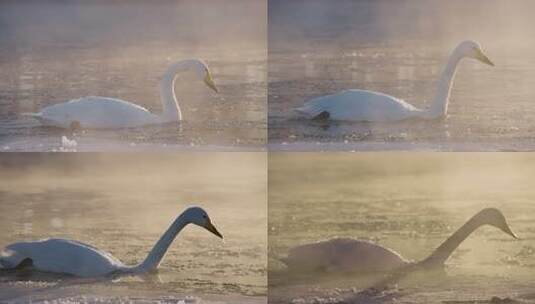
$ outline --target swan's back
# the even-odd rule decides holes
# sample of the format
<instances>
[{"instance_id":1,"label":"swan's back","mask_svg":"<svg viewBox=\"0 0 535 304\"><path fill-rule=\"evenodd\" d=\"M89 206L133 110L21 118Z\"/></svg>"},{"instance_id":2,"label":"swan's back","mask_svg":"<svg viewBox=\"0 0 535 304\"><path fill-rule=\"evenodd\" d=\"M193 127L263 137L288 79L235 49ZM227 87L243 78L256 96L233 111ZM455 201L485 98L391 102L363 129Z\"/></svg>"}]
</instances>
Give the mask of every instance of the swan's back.
<instances>
[{"instance_id":1,"label":"swan's back","mask_svg":"<svg viewBox=\"0 0 535 304\"><path fill-rule=\"evenodd\" d=\"M39 271L69 274L82 277L90 277L107 275L116 271L124 267L122 263L108 253L99 250L89 245L77 241L62 239L46 239L44 240L14 243L6 247L3 253L0 257L0 262L4 268L16 268L23 260L30 259L34 268Z\"/></svg>"},{"instance_id":2,"label":"swan's back","mask_svg":"<svg viewBox=\"0 0 535 304\"><path fill-rule=\"evenodd\" d=\"M50 106L43 109L40 116L43 121L56 126L66 128L70 127L73 122L79 123L81 127L88 128L110 128L131 127L157 123L159 122L158 116L151 113L146 109L138 105L122 100L113 98L93 96L89 96Z\"/></svg>"},{"instance_id":3,"label":"swan's back","mask_svg":"<svg viewBox=\"0 0 535 304\"><path fill-rule=\"evenodd\" d=\"M347 90L334 94L315 98L307 102L300 108L295 109L309 118L313 118L325 112L328 113L328 119L344 121L364 121L375 122L398 121L418 116L422 111L409 104L402 100L389 95L377 92L364 90Z\"/></svg>"},{"instance_id":4,"label":"swan's back","mask_svg":"<svg viewBox=\"0 0 535 304\"><path fill-rule=\"evenodd\" d=\"M396 269L408 264L399 254L391 250L370 242L366 241L344 238L338 238L330 240L299 246L290 250L288 257L282 260L291 270L306 271L352 272L381 272Z\"/></svg>"}]
</instances>

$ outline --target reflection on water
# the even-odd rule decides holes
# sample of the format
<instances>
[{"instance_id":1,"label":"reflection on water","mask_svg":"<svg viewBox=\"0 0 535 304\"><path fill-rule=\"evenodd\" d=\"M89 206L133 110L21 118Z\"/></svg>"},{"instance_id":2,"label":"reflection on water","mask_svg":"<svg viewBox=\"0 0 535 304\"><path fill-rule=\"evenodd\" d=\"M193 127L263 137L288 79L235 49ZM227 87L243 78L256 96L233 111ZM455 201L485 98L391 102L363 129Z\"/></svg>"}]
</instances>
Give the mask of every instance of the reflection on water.
<instances>
[{"instance_id":1,"label":"reflection on water","mask_svg":"<svg viewBox=\"0 0 535 304\"><path fill-rule=\"evenodd\" d=\"M362 297L361 291L384 278L380 275L362 277L289 273L279 259L285 256L290 247L335 237L346 237L370 240L396 251L409 260L418 261L426 257L469 218L484 207L496 207L504 213L511 227L521 237L517 241L493 227L485 226L473 233L450 257L444 272L415 274L404 277L381 297L393 297L412 303L441 303L445 301L490 300L493 296L527 299L534 294L531 278L535 272L534 232L535 194L530 182L534 179L535 157L527 154L452 154L420 153L407 155L379 154L370 155L325 153L312 153L295 155L286 153L272 153L269 157L269 241L268 258L270 303L286 303L293 299L313 300L315 295L325 300L349 295Z\"/></svg>"},{"instance_id":2,"label":"reflection on water","mask_svg":"<svg viewBox=\"0 0 535 304\"><path fill-rule=\"evenodd\" d=\"M73 295L86 294L94 296L135 296L150 298L170 294L204 296L215 295L234 297L239 302L247 302L247 295L261 300L266 293L266 161L264 153L198 153L178 155L117 155L113 154L55 155L15 155L10 153L0 158L2 169L2 183L0 190L0 248L17 241L54 237L75 239L109 252L126 264L136 264L143 260L157 240L179 213L192 204L202 205L210 215L214 223L225 237L224 242L203 229L192 225L183 230L170 248L157 274L143 277L125 277L113 282L90 282L80 287L58 288L73 282L64 278L5 272L0 278L0 299L20 298L31 295L52 298L65 297L64 291ZM44 287L50 288L42 292L36 292ZM78 288L82 288L83 293L77 293Z\"/></svg>"},{"instance_id":3,"label":"reflection on water","mask_svg":"<svg viewBox=\"0 0 535 304\"><path fill-rule=\"evenodd\" d=\"M197 4L193 1L172 2L155 5L120 3L106 4L3 3L1 15L8 26L0 31L0 40L4 46L0 53L0 145L8 150L51 150L57 147L57 140L66 132L53 128L42 128L35 120L19 115L26 112L38 112L41 108L85 96L105 96L118 98L138 104L156 113L162 112L158 86L163 72L174 61L191 58L201 58L209 64L220 93L216 94L199 82L180 74L175 88L184 119L180 127L176 123L155 127L100 131L89 130L76 135L80 145L86 143L96 146L91 150L98 150L99 141L104 147L108 142L121 143L124 151L131 144L149 143L155 146L178 146L201 145L236 146L257 149L266 143L266 68L265 25L257 25L258 16L264 16L263 4L259 2L246 5L240 0L231 0L223 7L218 2ZM23 13L36 15L27 25L10 16ZM233 13L240 14L247 12L240 22L231 22ZM215 18L209 16L213 10L220 12L230 10L226 15ZM40 24L40 18L51 19L46 25ZM79 20L64 17L79 14ZM192 21L189 16L197 14L197 19ZM58 36L58 30L64 34Z\"/></svg>"},{"instance_id":4,"label":"reflection on water","mask_svg":"<svg viewBox=\"0 0 535 304\"><path fill-rule=\"evenodd\" d=\"M523 15L510 18L511 26L497 29L504 34L498 37L494 29L475 25L487 22L483 16L465 16L466 11L459 12L460 1L441 3L373 1L338 1L336 6L324 1L295 1L288 5L281 1L273 1L275 6L270 14L269 67L269 141L274 149L305 150L300 144L311 143L342 143L337 149L369 149L371 144L376 144L381 149L412 149L424 146L434 150L530 150L535 148L533 135L535 131L532 122L535 118L535 58L532 39L511 40L514 34L506 31L515 29L514 36L532 37L533 19ZM435 93L436 82L451 50L464 39L476 39L497 66L489 67L469 58L461 61L453 86L447 119L439 122L411 121L400 123L332 123L326 126L300 119L292 110L312 98L354 88L379 91L401 98L418 107L427 108ZM495 9L504 3L497 1L481 1L489 15L499 19L505 10ZM519 14L525 10L524 4L534 4L520 1L506 10ZM455 22L434 23L458 12L462 16L455 16ZM304 17L322 11L315 21ZM299 16L293 16L289 8L300 9ZM433 19L438 11L446 16L440 19ZM517 22L526 21L530 26L518 26ZM467 24L465 29L458 24ZM418 16L404 16L411 13ZM433 25L426 24L431 20Z\"/></svg>"}]
</instances>

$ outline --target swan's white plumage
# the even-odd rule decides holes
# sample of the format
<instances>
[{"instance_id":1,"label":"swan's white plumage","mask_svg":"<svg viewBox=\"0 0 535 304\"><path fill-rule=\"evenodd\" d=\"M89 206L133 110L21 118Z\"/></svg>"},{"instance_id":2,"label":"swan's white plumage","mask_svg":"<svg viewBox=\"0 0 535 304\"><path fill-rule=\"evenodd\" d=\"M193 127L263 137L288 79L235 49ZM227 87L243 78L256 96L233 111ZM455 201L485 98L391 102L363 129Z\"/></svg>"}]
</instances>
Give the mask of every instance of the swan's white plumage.
<instances>
[{"instance_id":1,"label":"swan's white plumage","mask_svg":"<svg viewBox=\"0 0 535 304\"><path fill-rule=\"evenodd\" d=\"M156 124L160 122L160 118L146 109L138 105L118 99L106 97L92 96L81 98L64 103L50 106L43 109L40 116L36 119L42 119L45 124L63 128L69 128L73 122L77 122L85 128L98 129L128 127Z\"/></svg>"},{"instance_id":2,"label":"swan's white plumage","mask_svg":"<svg viewBox=\"0 0 535 304\"><path fill-rule=\"evenodd\" d=\"M60 239L46 239L44 240L25 242L20 242L7 246L0 262L6 268L13 268L19 265L24 259L29 258L32 260L33 267L43 272L62 273L82 277L91 277L108 275L116 271L128 268L108 253L86 244L72 240Z\"/></svg>"},{"instance_id":3,"label":"swan's white plumage","mask_svg":"<svg viewBox=\"0 0 535 304\"><path fill-rule=\"evenodd\" d=\"M380 272L392 270L408 264L399 254L389 249L380 246L371 242L346 238L336 238L331 240L308 244L296 247L290 250L288 257L283 260L290 268L298 270L323 270L331 272Z\"/></svg>"},{"instance_id":4,"label":"swan's white plumage","mask_svg":"<svg viewBox=\"0 0 535 304\"><path fill-rule=\"evenodd\" d=\"M144 273L157 268L164 257L169 247L181 230L188 224L193 224L203 227L217 236L222 238L222 236L212 224L207 214L202 208L192 207L187 209L179 216L175 220L154 246L142 263L132 266L125 265L109 253L78 241L63 239L49 239L16 243L6 246L0 255L0 268L11 269L19 267L24 260L29 260L33 268L39 271L72 275L80 277L93 277L131 273Z\"/></svg>"},{"instance_id":5,"label":"swan's white plumage","mask_svg":"<svg viewBox=\"0 0 535 304\"><path fill-rule=\"evenodd\" d=\"M334 94L315 98L307 102L301 107L295 110L306 118L311 119L319 117L342 121L392 122L400 121L412 118L435 119L446 115L448 106L450 93L457 66L461 59L467 57L476 59L488 65L494 65L483 53L479 44L473 41L463 41L452 52L438 82L436 94L429 109L419 109L400 99L383 93L364 90L349 90Z\"/></svg>"},{"instance_id":6,"label":"swan's white plumage","mask_svg":"<svg viewBox=\"0 0 535 304\"><path fill-rule=\"evenodd\" d=\"M196 59L180 61L171 65L164 74L160 84L160 95L163 111L161 115L156 115L145 108L133 103L114 98L94 96L85 97L45 107L38 113L26 113L25 115L35 118L43 125L65 128L77 127L93 129L126 128L180 121L182 117L181 111L175 95L174 87L177 73L182 71L193 70L198 78L203 80L206 85L217 92L217 89L213 81L210 71L205 63Z\"/></svg>"},{"instance_id":7,"label":"swan's white plumage","mask_svg":"<svg viewBox=\"0 0 535 304\"><path fill-rule=\"evenodd\" d=\"M404 120L414 116L422 111L402 100L383 93L364 90L353 89L344 91L335 94L313 98L302 107L295 110L303 114L308 118L313 118L319 115L323 112L329 112L329 119L343 121L364 121L379 122L400 120Z\"/></svg>"}]
</instances>

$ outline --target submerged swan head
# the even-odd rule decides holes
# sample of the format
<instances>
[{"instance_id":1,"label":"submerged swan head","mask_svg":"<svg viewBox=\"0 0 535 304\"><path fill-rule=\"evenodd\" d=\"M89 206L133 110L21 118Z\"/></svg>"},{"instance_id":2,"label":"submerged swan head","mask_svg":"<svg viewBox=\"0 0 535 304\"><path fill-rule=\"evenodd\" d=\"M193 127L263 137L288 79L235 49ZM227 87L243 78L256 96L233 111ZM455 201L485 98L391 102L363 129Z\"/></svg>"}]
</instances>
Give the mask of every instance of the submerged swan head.
<instances>
[{"instance_id":1,"label":"submerged swan head","mask_svg":"<svg viewBox=\"0 0 535 304\"><path fill-rule=\"evenodd\" d=\"M487 224L495 227L499 229L516 239L518 238L514 232L510 228L503 214L498 209L492 208L486 208L481 211L473 218L480 222L477 224L483 225Z\"/></svg>"},{"instance_id":2,"label":"submerged swan head","mask_svg":"<svg viewBox=\"0 0 535 304\"><path fill-rule=\"evenodd\" d=\"M212 223L210 218L206 212L206 211L199 207L191 207L186 210L183 214L184 219L188 222L204 228L222 239L224 237L220 233L215 227Z\"/></svg>"},{"instance_id":3,"label":"submerged swan head","mask_svg":"<svg viewBox=\"0 0 535 304\"><path fill-rule=\"evenodd\" d=\"M467 40L460 43L455 50L461 57L466 57L475 59L490 66L494 66L493 62L485 55L479 43L471 40Z\"/></svg>"}]
</instances>

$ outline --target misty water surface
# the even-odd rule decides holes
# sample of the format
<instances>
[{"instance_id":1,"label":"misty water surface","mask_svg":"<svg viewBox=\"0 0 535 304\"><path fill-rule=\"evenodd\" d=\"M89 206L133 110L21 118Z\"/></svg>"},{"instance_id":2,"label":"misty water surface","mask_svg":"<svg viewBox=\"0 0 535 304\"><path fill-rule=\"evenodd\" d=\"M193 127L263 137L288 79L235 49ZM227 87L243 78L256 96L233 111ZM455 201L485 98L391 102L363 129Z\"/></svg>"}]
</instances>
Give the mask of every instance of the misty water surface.
<instances>
[{"instance_id":1,"label":"misty water surface","mask_svg":"<svg viewBox=\"0 0 535 304\"><path fill-rule=\"evenodd\" d=\"M194 225L186 227L171 246L157 273L138 277L123 277L113 281L78 284L71 278L23 272L15 274L0 273L0 301L54 300L65 301L70 297L85 297L106 302L106 298L112 296L149 301L168 296L180 297L191 296L199 297L210 303L210 299L233 303L264 302L266 293L266 224L266 155L259 153L201 153L174 155L113 155L84 154L80 155L35 154L19 155L9 153L0 157L1 172L0 201L0 248L16 241L55 237L72 239L87 243L110 253L127 264L136 264L142 261L155 243L176 217L188 206L199 205L206 209L215 225L224 236L224 241Z\"/></svg>"},{"instance_id":2,"label":"misty water surface","mask_svg":"<svg viewBox=\"0 0 535 304\"><path fill-rule=\"evenodd\" d=\"M269 156L269 247L268 259L270 303L332 303L348 297L358 299L354 303L389 303L395 300L405 303L473 303L486 303L494 297L505 298L532 303L535 299L535 292L532 279L535 272L535 203L535 192L532 185L535 169L535 157L528 154L455 154L425 153L397 154L273 153ZM417 261L426 257L443 241L477 212L486 207L495 207L501 210L520 239L516 240L493 227L485 226L476 231L457 249L446 263L444 271L410 275L390 285L388 290L378 295L363 296L359 293L384 278L380 275L365 276L289 273L279 259L285 256L291 247L336 237L345 237L369 240L394 250L407 259Z\"/></svg>"}]
</instances>

